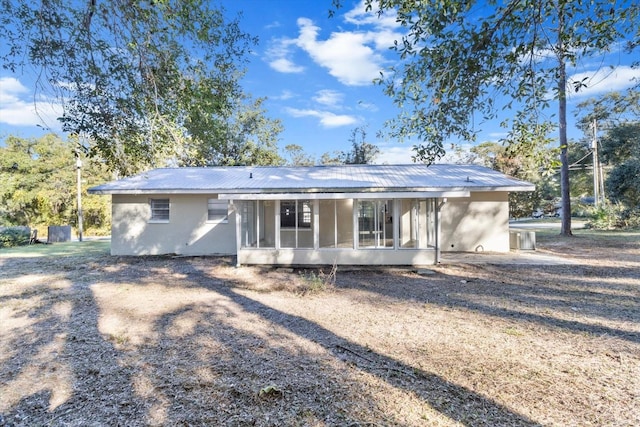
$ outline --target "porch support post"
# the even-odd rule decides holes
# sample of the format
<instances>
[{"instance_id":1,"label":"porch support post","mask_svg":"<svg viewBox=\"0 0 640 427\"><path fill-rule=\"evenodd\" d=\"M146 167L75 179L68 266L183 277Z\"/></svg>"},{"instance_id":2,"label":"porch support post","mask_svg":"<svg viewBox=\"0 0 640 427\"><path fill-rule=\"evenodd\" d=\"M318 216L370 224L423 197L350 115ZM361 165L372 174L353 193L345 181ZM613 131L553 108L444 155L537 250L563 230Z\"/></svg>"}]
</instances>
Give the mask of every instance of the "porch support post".
<instances>
[{"instance_id":1,"label":"porch support post","mask_svg":"<svg viewBox=\"0 0 640 427\"><path fill-rule=\"evenodd\" d=\"M319 199L311 200L313 208L313 244L314 250L319 250Z\"/></svg>"},{"instance_id":2,"label":"porch support post","mask_svg":"<svg viewBox=\"0 0 640 427\"><path fill-rule=\"evenodd\" d=\"M435 242L435 264L440 263L441 257L441 210L442 206L446 203L447 199L446 198L436 199L436 216L435 221L436 219Z\"/></svg>"},{"instance_id":3,"label":"porch support post","mask_svg":"<svg viewBox=\"0 0 640 427\"><path fill-rule=\"evenodd\" d=\"M242 235L242 230L241 226L242 220L241 206L237 204L233 200L229 200L232 205L235 213L236 241L236 267L241 267L239 253L241 249ZM245 203L244 201L239 203Z\"/></svg>"}]
</instances>

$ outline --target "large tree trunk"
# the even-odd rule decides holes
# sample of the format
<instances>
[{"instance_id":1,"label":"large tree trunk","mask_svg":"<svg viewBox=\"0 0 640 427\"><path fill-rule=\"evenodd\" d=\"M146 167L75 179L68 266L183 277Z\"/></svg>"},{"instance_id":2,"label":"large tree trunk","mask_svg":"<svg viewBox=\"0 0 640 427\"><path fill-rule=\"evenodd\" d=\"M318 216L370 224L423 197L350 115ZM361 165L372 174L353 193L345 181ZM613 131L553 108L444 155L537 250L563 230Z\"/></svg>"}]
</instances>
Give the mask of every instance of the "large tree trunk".
<instances>
[{"instance_id":1,"label":"large tree trunk","mask_svg":"<svg viewBox=\"0 0 640 427\"><path fill-rule=\"evenodd\" d=\"M566 110L567 106L566 97L566 67L563 38L564 28L564 13L563 6L561 3L558 11L559 17L558 39L557 54L559 63L558 72L558 88L559 110L559 142L561 150L560 158L561 160L561 206L562 210L561 221L561 235L572 236L571 225L571 211L570 192L569 165L567 151L567 125Z\"/></svg>"}]
</instances>

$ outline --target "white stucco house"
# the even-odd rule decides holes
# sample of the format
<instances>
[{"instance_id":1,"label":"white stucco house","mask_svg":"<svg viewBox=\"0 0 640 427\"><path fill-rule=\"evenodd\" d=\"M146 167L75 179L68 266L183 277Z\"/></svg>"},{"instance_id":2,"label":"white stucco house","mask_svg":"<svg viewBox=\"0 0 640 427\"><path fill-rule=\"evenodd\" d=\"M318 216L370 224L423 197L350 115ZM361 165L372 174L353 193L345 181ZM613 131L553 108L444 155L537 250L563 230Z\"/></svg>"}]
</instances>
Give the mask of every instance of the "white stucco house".
<instances>
[{"instance_id":1,"label":"white stucco house","mask_svg":"<svg viewBox=\"0 0 640 427\"><path fill-rule=\"evenodd\" d=\"M514 191L533 191L533 184L515 179L493 170L475 165L353 165L298 167L222 167L157 169L91 188L90 193L112 195L112 229L111 252L115 255L179 254L188 255L236 255L238 264L307 265L314 264L380 265L425 265L438 263L441 251L509 251L508 193Z\"/></svg>"}]
</instances>

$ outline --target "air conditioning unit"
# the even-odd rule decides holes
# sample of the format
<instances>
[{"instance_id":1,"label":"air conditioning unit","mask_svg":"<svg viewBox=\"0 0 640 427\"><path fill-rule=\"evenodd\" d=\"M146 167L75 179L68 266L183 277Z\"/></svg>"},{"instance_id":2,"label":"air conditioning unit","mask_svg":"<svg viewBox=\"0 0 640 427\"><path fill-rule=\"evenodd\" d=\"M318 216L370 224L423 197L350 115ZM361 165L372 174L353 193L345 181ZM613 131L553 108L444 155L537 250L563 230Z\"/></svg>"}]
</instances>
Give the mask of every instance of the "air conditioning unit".
<instances>
[{"instance_id":1,"label":"air conditioning unit","mask_svg":"<svg viewBox=\"0 0 640 427\"><path fill-rule=\"evenodd\" d=\"M517 250L536 250L536 244L535 231L512 230L510 233L510 249Z\"/></svg>"}]
</instances>

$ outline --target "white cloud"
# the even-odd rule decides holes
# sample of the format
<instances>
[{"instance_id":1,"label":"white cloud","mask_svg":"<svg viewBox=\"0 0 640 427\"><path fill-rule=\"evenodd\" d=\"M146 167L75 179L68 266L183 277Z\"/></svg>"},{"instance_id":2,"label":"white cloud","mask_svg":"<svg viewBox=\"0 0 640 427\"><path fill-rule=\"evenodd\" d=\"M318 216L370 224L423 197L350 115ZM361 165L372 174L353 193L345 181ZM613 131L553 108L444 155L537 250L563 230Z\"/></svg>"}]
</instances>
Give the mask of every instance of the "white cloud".
<instances>
[{"instance_id":1,"label":"white cloud","mask_svg":"<svg viewBox=\"0 0 640 427\"><path fill-rule=\"evenodd\" d=\"M2 77L0 80L0 122L10 125L17 126L31 126L42 125L53 128L59 129L59 124L56 119L62 115L63 109L61 105L45 98L41 96L35 99L28 99L30 96L30 90L21 83L18 79L11 77Z\"/></svg>"},{"instance_id":2,"label":"white cloud","mask_svg":"<svg viewBox=\"0 0 640 427\"><path fill-rule=\"evenodd\" d=\"M279 72L286 73L299 73L304 71L304 67L295 64L290 58L292 54L292 48L295 47L295 39L282 38L280 39L275 39L271 41L270 46L266 53L266 60L271 68Z\"/></svg>"},{"instance_id":3,"label":"white cloud","mask_svg":"<svg viewBox=\"0 0 640 427\"><path fill-rule=\"evenodd\" d=\"M362 101L358 101L357 108L361 110L372 112L376 112L380 110L379 109L377 105L373 103Z\"/></svg>"},{"instance_id":4,"label":"white cloud","mask_svg":"<svg viewBox=\"0 0 640 427\"><path fill-rule=\"evenodd\" d=\"M320 125L326 128L331 128L351 125L357 123L357 118L349 115L340 115L332 113L332 112L315 110L305 109L287 108L286 110L291 116L299 118L300 117L314 117L319 119Z\"/></svg>"},{"instance_id":5,"label":"white cloud","mask_svg":"<svg viewBox=\"0 0 640 427\"><path fill-rule=\"evenodd\" d=\"M279 28L281 25L282 24L278 21L273 21L272 23L265 25L265 27L263 28L268 29Z\"/></svg>"},{"instance_id":6,"label":"white cloud","mask_svg":"<svg viewBox=\"0 0 640 427\"><path fill-rule=\"evenodd\" d=\"M401 26L397 23L395 11L386 11L380 17L376 11L365 11L364 2L360 2L356 7L342 16L348 25L365 26L371 30L340 31L332 32L327 40L320 38L320 28L310 19L302 17L297 20L299 31L298 38L284 38L272 40L271 45L266 54L266 60L274 70L285 73L299 73L305 71L304 67L296 64L292 59L296 47L307 53L316 64L328 70L329 74L345 85L352 86L364 86L372 84L373 80L379 76L386 62L383 54L397 40L401 40L401 34L396 31Z\"/></svg>"},{"instance_id":7,"label":"white cloud","mask_svg":"<svg viewBox=\"0 0 640 427\"><path fill-rule=\"evenodd\" d=\"M270 97L270 99L279 100L287 100L296 97L296 95L294 92L285 89L278 95Z\"/></svg>"},{"instance_id":8,"label":"white cloud","mask_svg":"<svg viewBox=\"0 0 640 427\"><path fill-rule=\"evenodd\" d=\"M318 91L312 99L318 103L329 107L338 108L342 102L344 98L344 94L334 90L325 89Z\"/></svg>"},{"instance_id":9,"label":"white cloud","mask_svg":"<svg viewBox=\"0 0 640 427\"><path fill-rule=\"evenodd\" d=\"M608 92L624 90L636 84L640 78L640 69L635 69L628 66L620 66L613 68L601 68L597 70L578 73L571 75L568 79L567 89L572 97L580 97L591 96ZM576 94L573 82L580 82L584 80L586 87L582 87Z\"/></svg>"},{"instance_id":10,"label":"white cloud","mask_svg":"<svg viewBox=\"0 0 640 427\"><path fill-rule=\"evenodd\" d=\"M299 73L304 71L304 67L294 64L291 60L284 58L279 58L269 62L269 65L275 70L279 72L286 73Z\"/></svg>"},{"instance_id":11,"label":"white cloud","mask_svg":"<svg viewBox=\"0 0 640 427\"><path fill-rule=\"evenodd\" d=\"M380 150L380 154L375 159L374 163L379 164L388 164L392 165L397 164L409 164L414 163L411 157L414 154L411 145L393 145L382 143L384 144L377 144Z\"/></svg>"},{"instance_id":12,"label":"white cloud","mask_svg":"<svg viewBox=\"0 0 640 427\"><path fill-rule=\"evenodd\" d=\"M372 25L381 28L399 28L400 26L397 20L397 15L394 9L385 10L381 15L377 7L367 11L364 0L361 2L351 10L344 14L344 20L349 23L360 26L361 25Z\"/></svg>"},{"instance_id":13,"label":"white cloud","mask_svg":"<svg viewBox=\"0 0 640 427\"><path fill-rule=\"evenodd\" d=\"M309 54L315 63L329 70L329 74L338 79L341 83L351 86L361 86L371 84L373 79L377 77L383 66L384 60L383 56L368 45L376 40L375 33L366 32L333 32L327 40L318 40L319 27L315 26L312 21L306 18L298 18L300 34L295 43L302 49Z\"/></svg>"}]
</instances>

